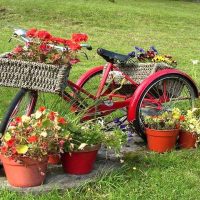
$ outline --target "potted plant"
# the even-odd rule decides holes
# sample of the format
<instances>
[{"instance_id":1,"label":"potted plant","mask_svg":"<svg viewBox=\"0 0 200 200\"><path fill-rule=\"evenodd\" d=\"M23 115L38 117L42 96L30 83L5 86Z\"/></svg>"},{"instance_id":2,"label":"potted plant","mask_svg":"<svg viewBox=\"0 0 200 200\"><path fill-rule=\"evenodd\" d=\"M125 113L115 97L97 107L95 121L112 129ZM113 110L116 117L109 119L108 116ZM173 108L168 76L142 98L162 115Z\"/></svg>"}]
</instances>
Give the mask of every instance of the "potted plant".
<instances>
[{"instance_id":1,"label":"potted plant","mask_svg":"<svg viewBox=\"0 0 200 200\"><path fill-rule=\"evenodd\" d=\"M89 121L81 123L76 119L69 118L67 121L66 130L63 135L60 141L60 146L62 154L61 155L61 160L63 168L66 173L75 174L86 174L91 172L93 168L96 159L97 153L101 145L102 144L109 148L111 148L118 152L122 146L122 145L126 140L126 136L120 129L116 129L109 133L103 132L102 126L98 123L93 121Z\"/></svg>"},{"instance_id":2,"label":"potted plant","mask_svg":"<svg viewBox=\"0 0 200 200\"><path fill-rule=\"evenodd\" d=\"M45 179L48 159L48 154L56 151L54 147L59 145L59 139L58 135L63 131L62 127L65 121L64 118L60 117L57 113L53 112L47 111L45 107L41 107L33 114L29 118L29 116L16 117L10 124L7 131L1 139L2 143L0 148L1 158L8 181L11 185L18 187L31 187L39 185L43 183Z\"/></svg>"},{"instance_id":3,"label":"potted plant","mask_svg":"<svg viewBox=\"0 0 200 200\"><path fill-rule=\"evenodd\" d=\"M195 108L192 110L188 110L186 114L187 115L182 115L180 123L180 126L181 130L179 134L179 138L178 143L180 148L187 148L185 149L191 148L195 148L197 145L198 138L200 133L200 123L198 119L196 114L200 111L199 109Z\"/></svg>"},{"instance_id":4,"label":"potted plant","mask_svg":"<svg viewBox=\"0 0 200 200\"><path fill-rule=\"evenodd\" d=\"M181 114L180 110L177 108L173 108L171 112L165 112L160 115L156 116L146 116L144 120L145 120L148 149L157 152L161 153L172 150L175 146L177 138L179 131L179 122Z\"/></svg>"}]
</instances>

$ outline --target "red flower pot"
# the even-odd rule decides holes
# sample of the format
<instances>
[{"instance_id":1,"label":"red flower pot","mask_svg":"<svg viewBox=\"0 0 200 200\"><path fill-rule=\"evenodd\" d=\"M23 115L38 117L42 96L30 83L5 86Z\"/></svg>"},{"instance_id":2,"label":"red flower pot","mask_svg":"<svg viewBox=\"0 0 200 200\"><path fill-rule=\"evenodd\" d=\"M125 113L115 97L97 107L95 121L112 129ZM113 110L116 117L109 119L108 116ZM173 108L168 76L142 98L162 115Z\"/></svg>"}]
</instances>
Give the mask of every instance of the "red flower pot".
<instances>
[{"instance_id":1,"label":"red flower pot","mask_svg":"<svg viewBox=\"0 0 200 200\"><path fill-rule=\"evenodd\" d=\"M158 130L146 128L147 141L148 145L148 149L153 151L161 153L172 150L175 146L177 140L178 132L179 134L179 129L169 130Z\"/></svg>"},{"instance_id":2,"label":"red flower pot","mask_svg":"<svg viewBox=\"0 0 200 200\"><path fill-rule=\"evenodd\" d=\"M93 148L87 149L83 151L70 152L67 152L61 155L61 160L63 168L66 173L79 175L84 174L90 173L92 170L96 159L97 153L100 147L100 145L95 145Z\"/></svg>"},{"instance_id":3,"label":"red flower pot","mask_svg":"<svg viewBox=\"0 0 200 200\"><path fill-rule=\"evenodd\" d=\"M17 187L31 187L41 185L44 181L46 176L47 164L47 158L44 158L42 161L34 160L30 158L22 158L23 163L19 163L3 156L1 157L3 164L4 168L7 179L10 184L11 185Z\"/></svg>"},{"instance_id":4,"label":"red flower pot","mask_svg":"<svg viewBox=\"0 0 200 200\"><path fill-rule=\"evenodd\" d=\"M48 157L48 164L57 165L61 163L61 161L60 154L50 154Z\"/></svg>"},{"instance_id":5,"label":"red flower pot","mask_svg":"<svg viewBox=\"0 0 200 200\"><path fill-rule=\"evenodd\" d=\"M185 149L191 148L195 148L195 146L197 139L197 135L186 131L180 131L179 136L178 145L179 143L180 148L187 148Z\"/></svg>"}]
</instances>

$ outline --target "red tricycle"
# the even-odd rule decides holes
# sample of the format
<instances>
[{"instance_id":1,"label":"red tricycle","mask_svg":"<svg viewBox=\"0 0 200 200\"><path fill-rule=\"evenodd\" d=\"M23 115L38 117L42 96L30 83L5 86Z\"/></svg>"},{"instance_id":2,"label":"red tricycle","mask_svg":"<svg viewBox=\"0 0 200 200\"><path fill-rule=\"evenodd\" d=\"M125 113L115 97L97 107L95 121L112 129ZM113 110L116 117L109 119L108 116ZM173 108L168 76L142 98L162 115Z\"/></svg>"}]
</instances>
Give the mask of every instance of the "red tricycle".
<instances>
[{"instance_id":1,"label":"red tricycle","mask_svg":"<svg viewBox=\"0 0 200 200\"><path fill-rule=\"evenodd\" d=\"M193 100L199 96L197 87L191 77L182 71L172 68L167 63L138 63L133 61L131 55L123 55L99 48L96 52L107 61L107 64L95 67L83 74L75 84L71 80L67 80L67 87L63 92L59 94L59 100L52 101L54 105L57 105L61 99L71 104L69 111L77 113L83 112L82 121L86 120L95 119L102 120L107 130L111 130L113 126L120 126L125 123L129 125L140 136L144 139L146 138L144 131L144 122L143 120L145 115L156 115L164 111L169 111L174 107L191 108L193 105ZM43 93L33 90L22 88L13 100L1 124L1 128L0 132L4 133L12 118L21 112L28 115L34 112L35 107L39 104L45 104L46 100L46 96ZM25 36L25 31L20 29L14 31L16 35L21 37L25 41L29 40ZM91 46L84 44L82 46L90 50Z\"/></svg>"}]
</instances>

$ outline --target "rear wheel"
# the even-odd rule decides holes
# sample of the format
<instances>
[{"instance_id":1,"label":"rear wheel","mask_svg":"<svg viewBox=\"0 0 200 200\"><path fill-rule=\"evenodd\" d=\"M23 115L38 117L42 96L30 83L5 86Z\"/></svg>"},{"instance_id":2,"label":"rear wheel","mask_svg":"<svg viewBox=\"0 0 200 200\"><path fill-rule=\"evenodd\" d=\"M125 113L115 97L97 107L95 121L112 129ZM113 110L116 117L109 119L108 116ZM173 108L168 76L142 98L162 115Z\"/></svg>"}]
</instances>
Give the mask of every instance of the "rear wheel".
<instances>
[{"instance_id":1,"label":"rear wheel","mask_svg":"<svg viewBox=\"0 0 200 200\"><path fill-rule=\"evenodd\" d=\"M163 112L172 110L172 108L176 107L182 110L186 110L191 109L194 105L194 99L198 97L198 92L196 87L185 77L181 75L177 74L169 74L158 78L150 84L146 88L141 96L137 106L136 115L136 119L134 122L134 127L139 136L146 140L144 120L144 116L153 116L161 114Z\"/></svg>"}]
</instances>

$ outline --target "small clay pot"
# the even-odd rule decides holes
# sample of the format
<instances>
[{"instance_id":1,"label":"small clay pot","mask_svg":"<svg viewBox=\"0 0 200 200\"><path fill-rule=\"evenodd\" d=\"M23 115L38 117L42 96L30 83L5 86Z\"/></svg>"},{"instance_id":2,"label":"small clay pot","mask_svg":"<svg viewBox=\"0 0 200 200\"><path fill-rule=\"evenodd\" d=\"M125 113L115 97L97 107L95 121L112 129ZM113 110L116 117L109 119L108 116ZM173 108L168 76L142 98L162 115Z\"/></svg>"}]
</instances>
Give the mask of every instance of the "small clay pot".
<instances>
[{"instance_id":1,"label":"small clay pot","mask_svg":"<svg viewBox=\"0 0 200 200\"><path fill-rule=\"evenodd\" d=\"M148 147L149 150L161 153L168 151L171 151L175 146L177 139L177 137L179 133L179 129L167 130L158 130L146 128L147 141Z\"/></svg>"},{"instance_id":2,"label":"small clay pot","mask_svg":"<svg viewBox=\"0 0 200 200\"><path fill-rule=\"evenodd\" d=\"M9 158L4 157L6 156L1 156L1 158L4 168L7 179L10 184L11 185L17 187L32 187L41 185L44 181L46 176L48 158L46 157L40 161L36 160L26 157L20 158L21 162L17 162Z\"/></svg>"},{"instance_id":3,"label":"small clay pot","mask_svg":"<svg viewBox=\"0 0 200 200\"><path fill-rule=\"evenodd\" d=\"M83 151L68 152L61 154L61 160L64 171L66 173L79 175L83 174L87 174L91 172L93 168L97 155L100 145L94 145L93 147L84 149Z\"/></svg>"},{"instance_id":4,"label":"small clay pot","mask_svg":"<svg viewBox=\"0 0 200 200\"><path fill-rule=\"evenodd\" d=\"M179 136L179 138L178 143L180 148L184 148L188 149L191 148L195 148L195 145L197 141L197 135L186 131L180 131Z\"/></svg>"}]
</instances>

